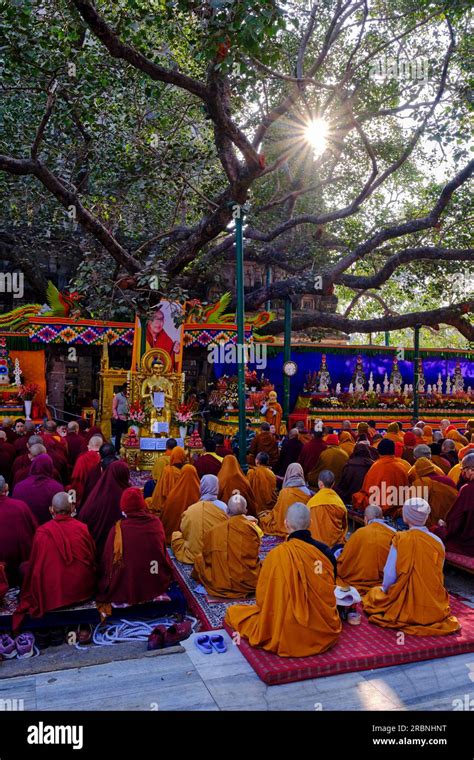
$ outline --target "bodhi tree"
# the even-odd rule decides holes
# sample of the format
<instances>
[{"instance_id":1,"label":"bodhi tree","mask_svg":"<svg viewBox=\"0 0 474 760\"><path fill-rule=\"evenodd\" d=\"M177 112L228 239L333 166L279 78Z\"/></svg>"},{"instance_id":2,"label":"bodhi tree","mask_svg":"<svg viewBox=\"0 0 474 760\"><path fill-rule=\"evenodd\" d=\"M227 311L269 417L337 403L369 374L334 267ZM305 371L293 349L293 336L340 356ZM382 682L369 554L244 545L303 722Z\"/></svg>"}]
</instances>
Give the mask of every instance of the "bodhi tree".
<instances>
[{"instance_id":1,"label":"bodhi tree","mask_svg":"<svg viewBox=\"0 0 474 760\"><path fill-rule=\"evenodd\" d=\"M22 230L29 218L40 231L61 221L83 260L75 278L92 313L104 315L105 308L117 315L152 304L163 292L174 297L199 294L233 255L233 207L247 205L244 233L247 258L276 268L285 275L246 294L246 309L256 310L265 303L308 292L315 294L315 308L293 319L293 329L325 328L361 333L401 329L419 324L434 328L447 324L469 341L474 340L472 280L474 256L469 189L474 163L468 156L472 121L472 81L467 42L468 9L463 0L345 0L251 0L52 0L48 3L18 0L3 5L8 24L2 78L4 132L0 146L1 192L7 200L0 236L9 235L9 259L25 255L25 245L17 245L11 215ZM283 331L278 319L264 328L268 334Z\"/></svg>"}]
</instances>

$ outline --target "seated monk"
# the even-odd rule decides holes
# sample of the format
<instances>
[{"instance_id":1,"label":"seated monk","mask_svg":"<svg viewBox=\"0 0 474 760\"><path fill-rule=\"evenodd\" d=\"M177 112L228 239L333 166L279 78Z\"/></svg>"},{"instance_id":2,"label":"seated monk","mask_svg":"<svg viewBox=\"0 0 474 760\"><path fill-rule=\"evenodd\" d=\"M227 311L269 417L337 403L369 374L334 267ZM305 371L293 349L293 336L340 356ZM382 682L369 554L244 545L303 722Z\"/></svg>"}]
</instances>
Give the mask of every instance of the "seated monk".
<instances>
[{"instance_id":1,"label":"seated monk","mask_svg":"<svg viewBox=\"0 0 474 760\"><path fill-rule=\"evenodd\" d=\"M299 437L299 432L297 428L293 428L289 431L287 439L283 443L281 447L278 462L275 468L275 473L282 477L283 477L289 464L297 462L303 447L303 444Z\"/></svg>"},{"instance_id":2,"label":"seated monk","mask_svg":"<svg viewBox=\"0 0 474 760\"><path fill-rule=\"evenodd\" d=\"M94 591L95 585L96 563L94 542L86 526L72 517L74 506L67 493L61 492L54 495L50 509L53 518L37 529L34 537L30 558L24 567L25 573L21 589L19 605L13 616L12 623L13 632L19 629L25 614L35 618L44 616L48 612L90 599Z\"/></svg>"},{"instance_id":3,"label":"seated monk","mask_svg":"<svg viewBox=\"0 0 474 760\"><path fill-rule=\"evenodd\" d=\"M200 482L195 467L190 464L185 464L181 470L179 477L174 486L170 491L164 503L160 516L165 533L167 546L171 544L172 534L179 529L183 514L188 508L199 500L200 494Z\"/></svg>"},{"instance_id":4,"label":"seated monk","mask_svg":"<svg viewBox=\"0 0 474 760\"><path fill-rule=\"evenodd\" d=\"M55 468L58 472L62 483L68 483L69 468L67 443L66 438L59 435L56 424L53 420L49 420L44 423L41 437L48 454L51 458Z\"/></svg>"},{"instance_id":5,"label":"seated monk","mask_svg":"<svg viewBox=\"0 0 474 760\"><path fill-rule=\"evenodd\" d=\"M130 485L129 481L130 473L128 466L123 460L112 461L104 471L96 484L85 500L79 512L78 520L86 524L95 543L98 559L100 559L110 530L121 517L120 503L122 494Z\"/></svg>"},{"instance_id":6,"label":"seated monk","mask_svg":"<svg viewBox=\"0 0 474 760\"><path fill-rule=\"evenodd\" d=\"M339 435L339 448L344 451L350 456L353 452L355 447L355 443L353 437L351 433L347 431L342 431Z\"/></svg>"},{"instance_id":7,"label":"seated monk","mask_svg":"<svg viewBox=\"0 0 474 760\"><path fill-rule=\"evenodd\" d=\"M364 515L365 527L358 529L351 535L338 558L338 585L352 585L362 594L382 583L384 569L393 537L396 533L395 529L386 524L383 520L383 512L379 506L369 505L366 509Z\"/></svg>"},{"instance_id":8,"label":"seated monk","mask_svg":"<svg viewBox=\"0 0 474 760\"><path fill-rule=\"evenodd\" d=\"M8 442L6 434L4 430L0 430L0 475L9 480L13 463L15 459L15 449L13 445Z\"/></svg>"},{"instance_id":9,"label":"seated monk","mask_svg":"<svg viewBox=\"0 0 474 760\"><path fill-rule=\"evenodd\" d=\"M451 468L451 463L447 459L443 457L441 449L441 442L434 442L428 445L432 453L431 459L432 463L441 469L445 475L449 475L448 474Z\"/></svg>"},{"instance_id":10,"label":"seated monk","mask_svg":"<svg viewBox=\"0 0 474 760\"><path fill-rule=\"evenodd\" d=\"M205 453L197 457L194 462L199 477L201 478L205 475L210 474L217 476L221 468L224 457L219 456L216 452L216 442L212 439L210 439L205 442Z\"/></svg>"},{"instance_id":11,"label":"seated monk","mask_svg":"<svg viewBox=\"0 0 474 760\"><path fill-rule=\"evenodd\" d=\"M254 595L261 564L259 557L260 543L263 534L259 527L255 518L246 514L247 506L245 498L237 492L229 499L227 507L228 518L208 531L204 538L202 552L196 557L192 577L202 583L209 595L227 598L236 598Z\"/></svg>"},{"instance_id":12,"label":"seated monk","mask_svg":"<svg viewBox=\"0 0 474 760\"><path fill-rule=\"evenodd\" d=\"M305 503L308 501L312 493L306 484L302 467L297 463L293 463L288 466L282 486L275 505L271 511L264 513L258 515L260 526L265 533L270 535L287 536L287 531L285 525L285 520L287 511L290 505L296 502Z\"/></svg>"},{"instance_id":13,"label":"seated monk","mask_svg":"<svg viewBox=\"0 0 474 760\"><path fill-rule=\"evenodd\" d=\"M404 435L404 446L402 454L402 458L411 465L413 465L415 460L413 452L415 447L417 444L417 439L412 431L407 431Z\"/></svg>"},{"instance_id":14,"label":"seated monk","mask_svg":"<svg viewBox=\"0 0 474 760\"><path fill-rule=\"evenodd\" d=\"M79 456L87 451L87 446L83 438L79 434L79 424L75 421L70 421L67 425L67 432L66 436L68 463L71 471L74 467Z\"/></svg>"},{"instance_id":15,"label":"seated monk","mask_svg":"<svg viewBox=\"0 0 474 760\"><path fill-rule=\"evenodd\" d=\"M444 520L458 497L458 492L454 482L445 476L441 476L435 472L435 467L429 459L422 457L415 461L414 467L417 475L411 486L416 489L416 494L425 499L429 503L431 510L427 523L427 528L437 524L440 519Z\"/></svg>"},{"instance_id":16,"label":"seated monk","mask_svg":"<svg viewBox=\"0 0 474 760\"><path fill-rule=\"evenodd\" d=\"M42 453L32 459L30 469L30 475L15 486L12 496L17 499L23 501L27 504L40 525L45 522L51 520L50 509L51 501L54 495L64 490L62 484L57 481L53 478L53 463L51 458L47 453Z\"/></svg>"},{"instance_id":17,"label":"seated monk","mask_svg":"<svg viewBox=\"0 0 474 760\"><path fill-rule=\"evenodd\" d=\"M404 443L404 436L401 432L400 428L397 422L391 422L387 427L387 431L385 437L386 439L391 440L395 443Z\"/></svg>"},{"instance_id":18,"label":"seated monk","mask_svg":"<svg viewBox=\"0 0 474 760\"><path fill-rule=\"evenodd\" d=\"M289 506L285 522L288 534L288 540L270 551L264 561L257 584L256 593L256 604L251 606L237 605L228 607L225 620L236 632L248 639L250 646L259 647L283 657L303 657L324 652L335 644L342 630L342 624L336 607L334 567L327 555L311 537L309 530L310 520L309 509L303 504L297 503Z\"/></svg>"},{"instance_id":19,"label":"seated monk","mask_svg":"<svg viewBox=\"0 0 474 760\"><path fill-rule=\"evenodd\" d=\"M179 479L181 474L181 470L185 463L186 457L185 450L179 446L174 446L167 458L168 462L165 465L160 478L158 479L152 495L146 502L149 509L156 514L160 515L167 498Z\"/></svg>"},{"instance_id":20,"label":"seated monk","mask_svg":"<svg viewBox=\"0 0 474 760\"><path fill-rule=\"evenodd\" d=\"M442 541L428 530L425 525L431 508L425 500L416 497L407 500L403 506L403 520L409 526L409 530L395 533L385 566L382 586L372 588L362 599L362 604L370 622L386 628L393 628L411 635L429 636L453 633L461 629L458 620L451 614L448 595L444 586L443 569L445 553Z\"/></svg>"},{"instance_id":21,"label":"seated monk","mask_svg":"<svg viewBox=\"0 0 474 760\"><path fill-rule=\"evenodd\" d=\"M100 456L99 451L103 443L103 439L99 436L92 436L89 441L86 451L78 456L74 466L71 478L71 489L75 491L77 504L81 504L85 491L85 487L89 473L94 468L100 463ZM78 436L81 441L83 440Z\"/></svg>"},{"instance_id":22,"label":"seated monk","mask_svg":"<svg viewBox=\"0 0 474 760\"><path fill-rule=\"evenodd\" d=\"M336 486L338 485L342 476L343 469L349 458L348 453L339 447L339 440L337 434L329 434L326 438L326 444L327 448L320 455L317 465L308 475L308 483L311 485L317 485L319 478L319 474L324 470L331 470L334 474Z\"/></svg>"},{"instance_id":23,"label":"seated monk","mask_svg":"<svg viewBox=\"0 0 474 760\"><path fill-rule=\"evenodd\" d=\"M362 511L370 504L379 505L385 513L396 513L404 503L406 493L403 489L408 487L408 475L401 459L395 456L395 444L392 440L384 438L378 446L379 459L374 462L365 477L361 490L353 495L352 503L355 509Z\"/></svg>"},{"instance_id":24,"label":"seated monk","mask_svg":"<svg viewBox=\"0 0 474 760\"><path fill-rule=\"evenodd\" d=\"M474 452L465 455L462 461L462 475L467 482L462 487L456 500L448 514L445 521L440 520L438 526L431 530L442 539L447 551L463 554L470 557L474 557Z\"/></svg>"},{"instance_id":25,"label":"seated monk","mask_svg":"<svg viewBox=\"0 0 474 760\"><path fill-rule=\"evenodd\" d=\"M415 463L409 468L408 475L408 479L410 484L414 483L413 482L418 476L417 472L415 468L416 461L421 458L424 458L430 461L432 456L430 447L425 444L420 444L415 447L414 452L414 457ZM442 469L433 464L432 463L434 473L440 476L444 476L444 473Z\"/></svg>"},{"instance_id":26,"label":"seated monk","mask_svg":"<svg viewBox=\"0 0 474 760\"><path fill-rule=\"evenodd\" d=\"M33 538L38 524L30 509L25 502L8 497L8 486L3 476L0 476L0 562L5 563L5 570L10 586L15 586L19 584L19 569L21 564L29 559Z\"/></svg>"},{"instance_id":27,"label":"seated monk","mask_svg":"<svg viewBox=\"0 0 474 760\"><path fill-rule=\"evenodd\" d=\"M315 422L312 438L304 444L298 459L298 463L302 466L305 478L307 478L310 472L315 469L319 461L320 456L327 447L325 442L323 439L323 422L319 420Z\"/></svg>"},{"instance_id":28,"label":"seated monk","mask_svg":"<svg viewBox=\"0 0 474 760\"><path fill-rule=\"evenodd\" d=\"M82 500L78 505L78 511L86 501L90 493L96 486L105 470L113 463L120 460L120 458L116 451L114 444L110 443L103 443L99 450L100 462L90 469L86 477L86 480Z\"/></svg>"},{"instance_id":29,"label":"seated monk","mask_svg":"<svg viewBox=\"0 0 474 760\"><path fill-rule=\"evenodd\" d=\"M256 516L256 508L254 496L248 480L242 471L237 459L234 455L227 455L224 459L221 469L218 474L219 486L219 498L227 504L234 490L238 490L240 494L244 497L247 503L247 510L249 514Z\"/></svg>"},{"instance_id":30,"label":"seated monk","mask_svg":"<svg viewBox=\"0 0 474 760\"><path fill-rule=\"evenodd\" d=\"M11 471L10 482L10 488L12 491L17 484L28 477L30 469L31 463L35 456L46 453L46 448L43 444L41 436L33 435L28 438L26 449L24 453L18 455L15 459ZM59 481L59 474L55 470L54 478Z\"/></svg>"},{"instance_id":31,"label":"seated monk","mask_svg":"<svg viewBox=\"0 0 474 760\"><path fill-rule=\"evenodd\" d=\"M347 510L344 503L333 488L335 483L334 473L329 470L322 470L319 475L318 486L319 490L307 503L311 518L310 529L313 539L322 542L334 550L345 543L348 525L347 516Z\"/></svg>"},{"instance_id":32,"label":"seated monk","mask_svg":"<svg viewBox=\"0 0 474 760\"><path fill-rule=\"evenodd\" d=\"M454 426L455 425L450 425L445 432L445 440L453 440L456 450L458 451L469 443L468 439L460 433Z\"/></svg>"},{"instance_id":33,"label":"seated monk","mask_svg":"<svg viewBox=\"0 0 474 760\"><path fill-rule=\"evenodd\" d=\"M23 433L13 444L15 452L15 456L17 459L21 456L27 453L27 445L30 437L36 434L36 428L35 423L31 420L26 420L24 424Z\"/></svg>"},{"instance_id":34,"label":"seated monk","mask_svg":"<svg viewBox=\"0 0 474 760\"><path fill-rule=\"evenodd\" d=\"M351 504L353 494L361 489L363 484L364 479L374 460L370 456L368 439L364 442L359 442L355 444L354 450L347 461L343 469L341 479L336 489L335 489L345 504Z\"/></svg>"},{"instance_id":35,"label":"seated monk","mask_svg":"<svg viewBox=\"0 0 474 760\"><path fill-rule=\"evenodd\" d=\"M274 505L277 499L276 484L276 476L269 467L269 456L264 452L259 452L256 457L255 462L256 466L248 471L247 475L255 500L257 514L263 511L271 509Z\"/></svg>"},{"instance_id":36,"label":"seated monk","mask_svg":"<svg viewBox=\"0 0 474 760\"><path fill-rule=\"evenodd\" d=\"M166 442L164 455L158 457L154 462L151 473L151 479L146 481L143 488L143 494L147 505L149 504L148 499L151 499L155 488L162 476L165 468L169 462L171 452L177 445L177 441L173 438L169 438Z\"/></svg>"},{"instance_id":37,"label":"seated monk","mask_svg":"<svg viewBox=\"0 0 474 760\"><path fill-rule=\"evenodd\" d=\"M217 476L209 474L202 477L200 483L200 499L186 509L182 516L179 531L173 532L171 539L171 547L177 560L184 563L193 564L196 556L201 553L205 534L213 527L227 520L227 505L218 499L219 482Z\"/></svg>"},{"instance_id":38,"label":"seated monk","mask_svg":"<svg viewBox=\"0 0 474 760\"><path fill-rule=\"evenodd\" d=\"M117 521L110 530L101 560L98 578L98 590L96 601L103 605L119 604L134 605L154 600L166 591L172 579L172 565L166 549L164 532L160 519L148 511L140 489L132 487L123 491L120 502L120 508L125 517ZM111 608L102 610L110 614Z\"/></svg>"},{"instance_id":39,"label":"seated monk","mask_svg":"<svg viewBox=\"0 0 474 760\"><path fill-rule=\"evenodd\" d=\"M254 465L256 455L260 452L264 452L268 454L271 468L272 467L276 466L279 456L279 451L275 435L270 432L270 426L267 422L263 422L259 433L252 439L247 457L247 462L252 465Z\"/></svg>"}]
</instances>

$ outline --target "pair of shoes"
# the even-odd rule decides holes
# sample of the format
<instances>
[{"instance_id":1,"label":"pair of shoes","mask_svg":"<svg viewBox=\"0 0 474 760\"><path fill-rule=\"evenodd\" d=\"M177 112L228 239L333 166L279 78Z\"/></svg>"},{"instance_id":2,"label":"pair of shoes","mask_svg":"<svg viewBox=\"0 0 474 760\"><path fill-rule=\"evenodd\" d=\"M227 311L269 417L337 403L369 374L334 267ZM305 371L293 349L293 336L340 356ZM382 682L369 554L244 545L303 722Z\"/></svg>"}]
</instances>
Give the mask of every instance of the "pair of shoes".
<instances>
[{"instance_id":1,"label":"pair of shoes","mask_svg":"<svg viewBox=\"0 0 474 760\"><path fill-rule=\"evenodd\" d=\"M50 634L50 646L59 646L66 642L65 633L65 629L61 627L51 628L49 632Z\"/></svg>"},{"instance_id":2,"label":"pair of shoes","mask_svg":"<svg viewBox=\"0 0 474 760\"><path fill-rule=\"evenodd\" d=\"M194 640L196 647L204 654L212 654L214 649L217 653L223 653L227 652L227 648L225 644L223 636L219 634L214 634L210 635L204 634L196 637Z\"/></svg>"},{"instance_id":3,"label":"pair of shoes","mask_svg":"<svg viewBox=\"0 0 474 760\"><path fill-rule=\"evenodd\" d=\"M180 641L189 637L192 631L191 621L183 621L167 628L163 625L159 625L154 628L148 639L147 650L155 650L172 646Z\"/></svg>"},{"instance_id":4,"label":"pair of shoes","mask_svg":"<svg viewBox=\"0 0 474 760\"><path fill-rule=\"evenodd\" d=\"M36 632L35 639L35 643L39 650L43 650L49 647L51 642L51 638L49 629L41 629Z\"/></svg>"},{"instance_id":5,"label":"pair of shoes","mask_svg":"<svg viewBox=\"0 0 474 760\"><path fill-rule=\"evenodd\" d=\"M23 659L33 656L34 650L35 638L32 633L22 633L17 636L15 640L7 634L0 636L0 655L5 659L12 659L16 657Z\"/></svg>"}]
</instances>

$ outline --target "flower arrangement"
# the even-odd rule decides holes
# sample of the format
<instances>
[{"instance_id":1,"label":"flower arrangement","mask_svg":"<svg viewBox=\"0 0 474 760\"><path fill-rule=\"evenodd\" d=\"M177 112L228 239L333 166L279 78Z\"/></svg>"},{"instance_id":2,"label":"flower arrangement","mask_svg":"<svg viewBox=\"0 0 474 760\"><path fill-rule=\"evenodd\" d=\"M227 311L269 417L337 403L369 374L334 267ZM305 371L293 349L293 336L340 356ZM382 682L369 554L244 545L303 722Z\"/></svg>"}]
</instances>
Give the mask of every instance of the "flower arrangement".
<instances>
[{"instance_id":1,"label":"flower arrangement","mask_svg":"<svg viewBox=\"0 0 474 760\"><path fill-rule=\"evenodd\" d=\"M129 418L131 422L135 424L140 426L145 425L146 421L146 413L143 406L141 401L136 401L131 404L129 411Z\"/></svg>"},{"instance_id":2,"label":"flower arrangement","mask_svg":"<svg viewBox=\"0 0 474 760\"><path fill-rule=\"evenodd\" d=\"M33 400L36 395L40 390L38 385L34 383L27 384L21 385L17 393L19 399L23 401L29 400Z\"/></svg>"},{"instance_id":3,"label":"flower arrangement","mask_svg":"<svg viewBox=\"0 0 474 760\"><path fill-rule=\"evenodd\" d=\"M181 425L185 425L191 421L194 415L193 409L191 404L181 403L177 408L175 412L175 420Z\"/></svg>"}]
</instances>

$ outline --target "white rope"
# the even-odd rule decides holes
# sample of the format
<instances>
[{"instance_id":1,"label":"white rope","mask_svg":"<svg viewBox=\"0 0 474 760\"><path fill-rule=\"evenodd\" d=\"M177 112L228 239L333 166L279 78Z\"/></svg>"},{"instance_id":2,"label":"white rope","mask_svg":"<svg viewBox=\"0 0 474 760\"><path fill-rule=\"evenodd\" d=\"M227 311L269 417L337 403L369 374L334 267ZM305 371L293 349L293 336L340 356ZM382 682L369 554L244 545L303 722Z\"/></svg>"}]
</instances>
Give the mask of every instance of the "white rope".
<instances>
[{"instance_id":1,"label":"white rope","mask_svg":"<svg viewBox=\"0 0 474 760\"><path fill-rule=\"evenodd\" d=\"M158 625L164 625L169 626L177 623L174 618L165 617L150 621L130 621L123 619L117 622L108 624L98 623L94 629L92 636L92 643L98 646L112 646L117 643L123 643L133 641L147 641L154 628ZM192 622L193 632L198 624L198 620L190 616L185 617ZM75 649L86 650L89 645L83 645L79 642L75 644Z\"/></svg>"}]
</instances>

